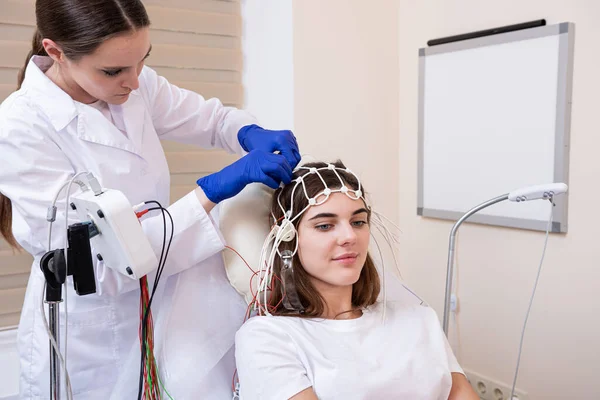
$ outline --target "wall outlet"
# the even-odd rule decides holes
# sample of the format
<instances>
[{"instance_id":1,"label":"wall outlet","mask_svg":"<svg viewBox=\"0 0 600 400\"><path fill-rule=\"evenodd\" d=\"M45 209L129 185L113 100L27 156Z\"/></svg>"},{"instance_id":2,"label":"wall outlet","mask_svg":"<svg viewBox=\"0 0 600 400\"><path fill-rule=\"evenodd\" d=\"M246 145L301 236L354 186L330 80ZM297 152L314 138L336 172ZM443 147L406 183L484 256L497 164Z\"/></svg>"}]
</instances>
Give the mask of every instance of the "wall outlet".
<instances>
[{"instance_id":1,"label":"wall outlet","mask_svg":"<svg viewBox=\"0 0 600 400\"><path fill-rule=\"evenodd\" d=\"M452 293L451 296L450 304L450 308L451 312L458 312L458 300L456 294Z\"/></svg>"},{"instance_id":2,"label":"wall outlet","mask_svg":"<svg viewBox=\"0 0 600 400\"><path fill-rule=\"evenodd\" d=\"M509 400L512 384L506 384L474 372L468 370L464 370L471 385L482 400ZM512 400L529 400L527 393L515 387L515 391Z\"/></svg>"}]
</instances>

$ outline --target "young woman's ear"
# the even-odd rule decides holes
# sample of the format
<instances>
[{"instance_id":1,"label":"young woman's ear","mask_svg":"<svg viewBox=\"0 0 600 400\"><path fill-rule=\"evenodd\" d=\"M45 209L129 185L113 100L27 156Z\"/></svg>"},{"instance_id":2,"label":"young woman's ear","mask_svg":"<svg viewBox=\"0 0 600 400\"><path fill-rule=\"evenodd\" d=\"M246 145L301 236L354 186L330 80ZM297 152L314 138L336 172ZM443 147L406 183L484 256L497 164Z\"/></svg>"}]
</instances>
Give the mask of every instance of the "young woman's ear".
<instances>
[{"instance_id":1,"label":"young woman's ear","mask_svg":"<svg viewBox=\"0 0 600 400\"><path fill-rule=\"evenodd\" d=\"M55 42L50 39L45 38L42 42L42 45L47 54L52 58L54 62L61 63L65 60L64 54L61 48Z\"/></svg>"}]
</instances>

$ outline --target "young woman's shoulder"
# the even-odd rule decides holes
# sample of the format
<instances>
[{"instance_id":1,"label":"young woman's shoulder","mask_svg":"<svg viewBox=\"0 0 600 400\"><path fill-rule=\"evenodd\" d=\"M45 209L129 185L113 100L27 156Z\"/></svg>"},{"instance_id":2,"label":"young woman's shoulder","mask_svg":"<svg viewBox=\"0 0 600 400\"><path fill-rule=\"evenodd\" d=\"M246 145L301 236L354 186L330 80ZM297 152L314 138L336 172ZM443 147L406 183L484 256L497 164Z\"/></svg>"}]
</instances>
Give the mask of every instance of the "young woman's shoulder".
<instances>
[{"instance_id":1,"label":"young woman's shoulder","mask_svg":"<svg viewBox=\"0 0 600 400\"><path fill-rule=\"evenodd\" d=\"M386 310L386 314L390 316L390 318L399 319L406 321L407 319L414 320L418 320L425 324L438 323L439 325L439 320L437 314L434 309L426 305L408 304L400 302L388 301L385 306ZM380 312L383 308L383 304L378 304L377 307L378 307L377 311Z\"/></svg>"},{"instance_id":2,"label":"young woman's shoulder","mask_svg":"<svg viewBox=\"0 0 600 400\"><path fill-rule=\"evenodd\" d=\"M30 134L34 134L46 131L52 126L50 121L39 105L29 89L21 89L14 92L5 99L0 105L0 137L6 137L17 131L19 135Z\"/></svg>"},{"instance_id":3,"label":"young woman's shoulder","mask_svg":"<svg viewBox=\"0 0 600 400\"><path fill-rule=\"evenodd\" d=\"M284 353L289 356L296 353L295 342L293 337L290 333L294 326L288 326L288 322L293 324L295 318L268 316L256 316L245 322L235 335L236 357L246 359L262 352L266 349L272 349L276 348L279 352Z\"/></svg>"},{"instance_id":4,"label":"young woman's shoulder","mask_svg":"<svg viewBox=\"0 0 600 400\"><path fill-rule=\"evenodd\" d=\"M29 89L23 88L11 93L5 100L0 103L0 118L6 118L13 115L22 116L24 117L28 112L31 113L31 108L36 106L32 104L31 94Z\"/></svg>"},{"instance_id":5,"label":"young woman's shoulder","mask_svg":"<svg viewBox=\"0 0 600 400\"><path fill-rule=\"evenodd\" d=\"M295 318L291 317L269 316L255 316L246 321L238 331L236 337L236 341L238 337L243 338L251 337L256 338L264 336L268 337L285 335L287 328L294 324Z\"/></svg>"}]
</instances>

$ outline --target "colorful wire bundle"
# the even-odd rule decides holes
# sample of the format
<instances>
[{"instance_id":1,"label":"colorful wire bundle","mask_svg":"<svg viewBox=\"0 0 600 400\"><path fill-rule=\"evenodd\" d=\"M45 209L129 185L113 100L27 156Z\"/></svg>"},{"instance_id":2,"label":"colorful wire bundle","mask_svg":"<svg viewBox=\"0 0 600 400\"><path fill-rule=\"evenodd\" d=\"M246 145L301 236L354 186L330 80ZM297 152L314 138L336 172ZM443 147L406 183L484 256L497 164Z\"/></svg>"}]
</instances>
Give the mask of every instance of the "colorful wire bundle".
<instances>
[{"instance_id":1,"label":"colorful wire bundle","mask_svg":"<svg viewBox=\"0 0 600 400\"><path fill-rule=\"evenodd\" d=\"M166 209L157 201L152 200L142 203L145 205L153 203L158 206L141 211L135 213L140 218L149 211L160 210L163 218L164 230L163 240L157 273L152 287L152 291L150 292L146 275L140 279L140 326L139 330L141 351L140 376L138 394L138 400L160 400L164 391L171 400L173 400L161 383L154 353L154 339L153 322L151 310L152 302L160 279L163 272L173 236L174 225L172 217L167 209ZM167 227L166 216L170 218L171 228L170 237L167 243Z\"/></svg>"},{"instance_id":2,"label":"colorful wire bundle","mask_svg":"<svg viewBox=\"0 0 600 400\"><path fill-rule=\"evenodd\" d=\"M144 354L145 362L142 371L144 378L142 399L149 400L157 400L161 398L161 389L158 384L159 383L157 366L154 356L154 338L152 314L149 306L150 296L146 275L140 279L140 326L139 331L141 350ZM144 324L144 316L148 314Z\"/></svg>"}]
</instances>

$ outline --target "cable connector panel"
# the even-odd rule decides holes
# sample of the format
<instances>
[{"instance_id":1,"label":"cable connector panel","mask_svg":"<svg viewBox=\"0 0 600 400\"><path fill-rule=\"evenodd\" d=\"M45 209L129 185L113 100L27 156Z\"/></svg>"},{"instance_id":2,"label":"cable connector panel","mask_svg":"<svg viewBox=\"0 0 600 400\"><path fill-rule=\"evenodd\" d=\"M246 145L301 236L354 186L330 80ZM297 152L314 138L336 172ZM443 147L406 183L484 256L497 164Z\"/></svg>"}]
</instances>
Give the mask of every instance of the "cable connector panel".
<instances>
[{"instance_id":1,"label":"cable connector panel","mask_svg":"<svg viewBox=\"0 0 600 400\"><path fill-rule=\"evenodd\" d=\"M90 172L91 173L87 173L87 177L89 185L92 190L96 196L98 196L103 193L102 188L102 187L96 177Z\"/></svg>"},{"instance_id":2,"label":"cable connector panel","mask_svg":"<svg viewBox=\"0 0 600 400\"><path fill-rule=\"evenodd\" d=\"M100 254L107 266L133 279L139 279L157 268L158 261L154 252L130 203L122 192L111 189L107 189L99 195L95 195L88 191L71 197L78 215L82 221L91 221L99 234L92 237L91 241L95 251Z\"/></svg>"}]
</instances>

